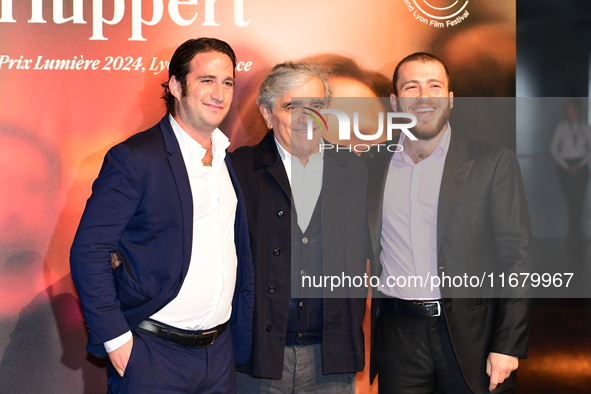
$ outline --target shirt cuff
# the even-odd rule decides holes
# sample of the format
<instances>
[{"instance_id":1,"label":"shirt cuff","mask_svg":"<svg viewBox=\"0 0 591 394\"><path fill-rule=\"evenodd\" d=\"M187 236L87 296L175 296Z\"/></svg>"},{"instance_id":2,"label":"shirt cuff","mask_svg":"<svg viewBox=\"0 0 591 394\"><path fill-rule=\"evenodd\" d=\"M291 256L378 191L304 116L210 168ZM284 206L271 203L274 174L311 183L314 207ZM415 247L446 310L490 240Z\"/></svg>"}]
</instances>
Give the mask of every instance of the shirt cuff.
<instances>
[{"instance_id":1,"label":"shirt cuff","mask_svg":"<svg viewBox=\"0 0 591 394\"><path fill-rule=\"evenodd\" d=\"M132 334L131 331L127 331L127 332L113 339L103 343L105 349L107 353L109 353L119 348L125 344L132 338Z\"/></svg>"}]
</instances>

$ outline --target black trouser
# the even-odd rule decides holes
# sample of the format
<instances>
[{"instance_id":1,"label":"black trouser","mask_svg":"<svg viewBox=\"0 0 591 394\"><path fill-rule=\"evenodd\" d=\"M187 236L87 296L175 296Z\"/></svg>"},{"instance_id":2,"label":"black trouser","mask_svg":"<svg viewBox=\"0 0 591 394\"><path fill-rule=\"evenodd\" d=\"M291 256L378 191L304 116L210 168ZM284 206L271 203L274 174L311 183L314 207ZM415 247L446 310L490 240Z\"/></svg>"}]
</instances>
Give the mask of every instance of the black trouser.
<instances>
[{"instance_id":1,"label":"black trouser","mask_svg":"<svg viewBox=\"0 0 591 394\"><path fill-rule=\"evenodd\" d=\"M558 169L558 176L562 191L565 197L567 207L569 227L568 228L568 239L573 240L580 240L584 238L583 225L584 201L588 183L589 173L588 166L585 165L580 168L575 176L571 175L569 171L559 166ZM568 165L576 165L580 160L568 160Z\"/></svg>"},{"instance_id":2,"label":"black trouser","mask_svg":"<svg viewBox=\"0 0 591 394\"><path fill-rule=\"evenodd\" d=\"M378 386L380 394L435 393L455 394L472 393L465 382L451 344L444 316L432 317L412 317L402 316L383 311L380 316L376 335L377 345Z\"/></svg>"}]
</instances>

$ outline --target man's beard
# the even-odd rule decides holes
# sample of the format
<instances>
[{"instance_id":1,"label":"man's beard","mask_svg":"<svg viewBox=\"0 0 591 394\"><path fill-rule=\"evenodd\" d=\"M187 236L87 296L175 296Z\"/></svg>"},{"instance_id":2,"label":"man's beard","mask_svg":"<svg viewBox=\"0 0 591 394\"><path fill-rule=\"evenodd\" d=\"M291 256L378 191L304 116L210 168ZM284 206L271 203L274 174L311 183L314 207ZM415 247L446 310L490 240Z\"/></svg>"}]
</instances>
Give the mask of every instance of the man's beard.
<instances>
[{"instance_id":1,"label":"man's beard","mask_svg":"<svg viewBox=\"0 0 591 394\"><path fill-rule=\"evenodd\" d=\"M428 141L436 137L441 133L448 122L450 116L451 110L449 100L446 107L443 110L443 111L436 120L435 125L431 127L431 122L425 124L421 124L421 119L417 119L417 125L410 130L415 137L420 140Z\"/></svg>"}]
</instances>

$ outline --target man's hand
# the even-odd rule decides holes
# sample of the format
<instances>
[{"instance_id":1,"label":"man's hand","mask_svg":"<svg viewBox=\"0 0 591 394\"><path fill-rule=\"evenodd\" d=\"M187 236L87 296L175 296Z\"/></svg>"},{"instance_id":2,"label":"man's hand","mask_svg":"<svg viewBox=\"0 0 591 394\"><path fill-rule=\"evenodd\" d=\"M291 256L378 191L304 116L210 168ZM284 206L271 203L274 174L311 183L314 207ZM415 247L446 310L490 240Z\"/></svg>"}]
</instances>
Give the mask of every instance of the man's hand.
<instances>
[{"instance_id":1,"label":"man's hand","mask_svg":"<svg viewBox=\"0 0 591 394\"><path fill-rule=\"evenodd\" d=\"M493 391L497 386L499 384L504 382L504 380L508 378L512 372L518 368L518 359L517 357L491 352L487 359L486 368L486 372L490 379L489 391Z\"/></svg>"},{"instance_id":2,"label":"man's hand","mask_svg":"<svg viewBox=\"0 0 591 394\"><path fill-rule=\"evenodd\" d=\"M133 345L133 336L129 341L122 346L113 351L108 354L110 360L116 370L120 376L123 376L128 363Z\"/></svg>"},{"instance_id":3,"label":"man's hand","mask_svg":"<svg viewBox=\"0 0 591 394\"><path fill-rule=\"evenodd\" d=\"M113 271L114 270L121 264L121 260L119 256L116 252L111 252L111 259L110 263L112 267Z\"/></svg>"}]
</instances>

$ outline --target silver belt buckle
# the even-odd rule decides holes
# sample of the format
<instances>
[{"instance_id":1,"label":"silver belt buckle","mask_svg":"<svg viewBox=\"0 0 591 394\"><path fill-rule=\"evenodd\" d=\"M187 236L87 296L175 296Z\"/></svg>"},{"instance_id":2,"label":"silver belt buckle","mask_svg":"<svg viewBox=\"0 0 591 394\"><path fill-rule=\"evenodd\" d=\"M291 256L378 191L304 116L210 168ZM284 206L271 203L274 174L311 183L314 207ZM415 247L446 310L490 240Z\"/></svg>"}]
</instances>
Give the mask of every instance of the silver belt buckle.
<instances>
[{"instance_id":1,"label":"silver belt buckle","mask_svg":"<svg viewBox=\"0 0 591 394\"><path fill-rule=\"evenodd\" d=\"M430 301L432 302L427 302L424 304L435 304L437 307L437 313L431 317L436 317L441 316L441 301Z\"/></svg>"}]
</instances>

